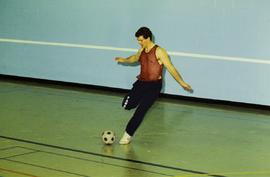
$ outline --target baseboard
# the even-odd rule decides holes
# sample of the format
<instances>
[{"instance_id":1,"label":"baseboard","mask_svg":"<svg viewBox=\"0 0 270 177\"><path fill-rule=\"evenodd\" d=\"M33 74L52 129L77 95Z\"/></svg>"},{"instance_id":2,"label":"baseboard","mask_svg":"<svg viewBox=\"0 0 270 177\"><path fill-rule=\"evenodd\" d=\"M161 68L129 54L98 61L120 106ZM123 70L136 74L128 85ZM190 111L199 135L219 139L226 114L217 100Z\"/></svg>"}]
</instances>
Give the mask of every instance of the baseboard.
<instances>
[{"instance_id":1,"label":"baseboard","mask_svg":"<svg viewBox=\"0 0 270 177\"><path fill-rule=\"evenodd\" d=\"M57 86L67 86L72 88L93 89L121 93L126 93L129 91L126 89L114 88L101 86L85 84L69 82L60 81L43 79L38 78L34 78L10 75L0 74L0 80L4 80L14 82L26 82L29 84L43 84ZM159 97L164 98L175 99L179 100L184 101L199 103L211 104L215 105L228 106L239 107L256 109L268 111L270 112L270 106L246 103L229 101L223 100L219 100L200 98L183 96L168 94L164 94L164 93Z\"/></svg>"}]
</instances>

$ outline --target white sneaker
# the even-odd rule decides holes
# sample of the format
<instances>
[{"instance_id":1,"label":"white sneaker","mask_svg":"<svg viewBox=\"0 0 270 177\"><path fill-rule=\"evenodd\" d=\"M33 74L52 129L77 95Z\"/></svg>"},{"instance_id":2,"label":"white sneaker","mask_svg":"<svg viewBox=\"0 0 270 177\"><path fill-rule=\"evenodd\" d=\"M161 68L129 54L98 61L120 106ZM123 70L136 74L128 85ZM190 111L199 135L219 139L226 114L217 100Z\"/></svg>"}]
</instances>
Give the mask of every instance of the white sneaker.
<instances>
[{"instance_id":1,"label":"white sneaker","mask_svg":"<svg viewBox=\"0 0 270 177\"><path fill-rule=\"evenodd\" d=\"M119 144L124 145L129 144L131 141L131 137L126 131L120 140L119 143Z\"/></svg>"}]
</instances>

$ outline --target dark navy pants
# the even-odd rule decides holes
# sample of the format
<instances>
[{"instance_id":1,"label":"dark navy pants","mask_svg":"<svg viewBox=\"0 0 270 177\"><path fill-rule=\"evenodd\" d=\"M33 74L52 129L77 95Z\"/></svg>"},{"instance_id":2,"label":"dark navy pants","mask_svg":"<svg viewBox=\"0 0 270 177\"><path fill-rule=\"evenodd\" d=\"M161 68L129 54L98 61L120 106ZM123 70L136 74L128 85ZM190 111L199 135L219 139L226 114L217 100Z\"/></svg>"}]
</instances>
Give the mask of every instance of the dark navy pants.
<instances>
[{"instance_id":1,"label":"dark navy pants","mask_svg":"<svg viewBox=\"0 0 270 177\"><path fill-rule=\"evenodd\" d=\"M126 110L129 110L137 107L137 108L131 119L129 121L126 127L126 132L131 136L133 136L135 132L143 120L146 113L156 100L158 97L160 93L162 86L162 80L156 81L141 81L137 80L133 85L133 87L129 93L125 96L123 100L122 105Z\"/></svg>"}]
</instances>

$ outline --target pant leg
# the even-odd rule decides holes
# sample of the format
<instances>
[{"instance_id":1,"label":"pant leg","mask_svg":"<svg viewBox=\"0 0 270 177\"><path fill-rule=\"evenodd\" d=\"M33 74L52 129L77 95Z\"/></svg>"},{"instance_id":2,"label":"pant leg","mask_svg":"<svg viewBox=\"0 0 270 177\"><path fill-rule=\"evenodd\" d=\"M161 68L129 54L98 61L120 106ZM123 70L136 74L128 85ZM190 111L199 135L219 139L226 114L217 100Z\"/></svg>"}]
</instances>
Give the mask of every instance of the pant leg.
<instances>
[{"instance_id":1,"label":"pant leg","mask_svg":"<svg viewBox=\"0 0 270 177\"><path fill-rule=\"evenodd\" d=\"M140 103L132 117L129 121L126 127L126 132L131 136L133 136L137 129L139 127L143 120L145 116L145 115L149 109L157 99L159 95L161 88L162 84L161 83L156 84L156 85L148 87L141 100Z\"/></svg>"},{"instance_id":2,"label":"pant leg","mask_svg":"<svg viewBox=\"0 0 270 177\"><path fill-rule=\"evenodd\" d=\"M143 95L143 87L141 83L139 82L141 81L136 81L133 85L132 89L131 90L124 98L122 102L122 107L127 110L133 109L133 108L137 107Z\"/></svg>"}]
</instances>

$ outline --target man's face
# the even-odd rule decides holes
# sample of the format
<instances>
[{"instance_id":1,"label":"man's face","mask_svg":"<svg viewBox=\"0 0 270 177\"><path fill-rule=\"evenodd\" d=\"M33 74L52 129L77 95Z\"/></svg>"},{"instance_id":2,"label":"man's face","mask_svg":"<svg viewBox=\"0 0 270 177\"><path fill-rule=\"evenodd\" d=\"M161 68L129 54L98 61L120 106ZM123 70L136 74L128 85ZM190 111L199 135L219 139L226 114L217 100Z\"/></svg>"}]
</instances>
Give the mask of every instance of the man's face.
<instances>
[{"instance_id":1,"label":"man's face","mask_svg":"<svg viewBox=\"0 0 270 177\"><path fill-rule=\"evenodd\" d=\"M139 44L142 48L145 48L147 43L149 39L150 38L145 39L143 36L139 36L138 38L137 36L137 40Z\"/></svg>"}]
</instances>

